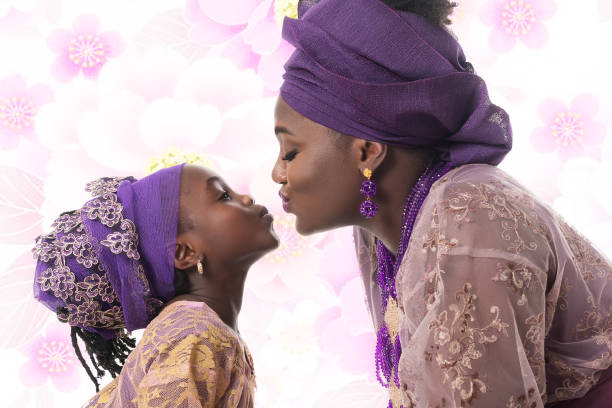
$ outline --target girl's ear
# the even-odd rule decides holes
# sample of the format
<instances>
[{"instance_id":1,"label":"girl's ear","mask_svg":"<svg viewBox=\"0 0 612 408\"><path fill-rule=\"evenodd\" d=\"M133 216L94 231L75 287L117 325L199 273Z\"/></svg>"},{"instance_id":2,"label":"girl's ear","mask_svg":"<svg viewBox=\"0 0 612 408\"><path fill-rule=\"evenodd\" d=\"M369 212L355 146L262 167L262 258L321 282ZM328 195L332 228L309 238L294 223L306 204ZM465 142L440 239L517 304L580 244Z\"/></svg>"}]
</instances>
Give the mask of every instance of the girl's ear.
<instances>
[{"instance_id":1,"label":"girl's ear","mask_svg":"<svg viewBox=\"0 0 612 408\"><path fill-rule=\"evenodd\" d=\"M198 255L190 242L181 238L177 238L176 249L175 247L174 265L176 269L182 270L186 270L195 267L199 259Z\"/></svg>"}]
</instances>

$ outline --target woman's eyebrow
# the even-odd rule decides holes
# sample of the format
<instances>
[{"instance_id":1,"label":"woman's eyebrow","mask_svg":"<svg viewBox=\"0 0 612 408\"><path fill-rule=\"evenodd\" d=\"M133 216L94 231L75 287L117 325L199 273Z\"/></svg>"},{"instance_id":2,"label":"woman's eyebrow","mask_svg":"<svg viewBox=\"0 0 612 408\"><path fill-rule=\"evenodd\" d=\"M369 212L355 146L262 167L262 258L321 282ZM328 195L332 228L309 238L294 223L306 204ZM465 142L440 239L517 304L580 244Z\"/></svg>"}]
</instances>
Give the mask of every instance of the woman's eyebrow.
<instances>
[{"instance_id":1,"label":"woman's eyebrow","mask_svg":"<svg viewBox=\"0 0 612 408\"><path fill-rule=\"evenodd\" d=\"M283 133L287 134L291 136L296 136L286 128L281 126L275 126L274 131L277 136L279 133Z\"/></svg>"}]
</instances>

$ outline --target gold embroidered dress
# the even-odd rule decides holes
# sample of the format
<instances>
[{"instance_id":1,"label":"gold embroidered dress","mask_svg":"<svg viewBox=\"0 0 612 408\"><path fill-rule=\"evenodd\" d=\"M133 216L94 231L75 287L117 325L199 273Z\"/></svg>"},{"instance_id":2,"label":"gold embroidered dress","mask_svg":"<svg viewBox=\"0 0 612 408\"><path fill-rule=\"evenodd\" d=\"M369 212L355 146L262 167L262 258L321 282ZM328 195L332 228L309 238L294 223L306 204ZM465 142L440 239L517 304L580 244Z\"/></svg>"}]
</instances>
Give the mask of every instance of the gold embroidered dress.
<instances>
[{"instance_id":1,"label":"gold embroidered dress","mask_svg":"<svg viewBox=\"0 0 612 408\"><path fill-rule=\"evenodd\" d=\"M399 333L402 349L399 366L400 389L390 389L390 396L394 407L542 407L547 403L579 398L589 391L612 362L612 268L610 262L556 214L500 169L490 165L472 164L453 169L433 185L417 217L411 239L396 278L398 305L382 317L380 293L376 280L376 246L372 235L355 228L356 245L370 309L377 329L383 320L392 325L389 330Z\"/></svg>"},{"instance_id":2,"label":"gold embroidered dress","mask_svg":"<svg viewBox=\"0 0 612 408\"><path fill-rule=\"evenodd\" d=\"M128 357L120 375L93 397L85 407L98 408L146 408L198 408L202 407L243 408L253 407L255 378L250 354L239 338L206 303L190 301L177 301L167 306L147 327L140 342Z\"/></svg>"}]
</instances>

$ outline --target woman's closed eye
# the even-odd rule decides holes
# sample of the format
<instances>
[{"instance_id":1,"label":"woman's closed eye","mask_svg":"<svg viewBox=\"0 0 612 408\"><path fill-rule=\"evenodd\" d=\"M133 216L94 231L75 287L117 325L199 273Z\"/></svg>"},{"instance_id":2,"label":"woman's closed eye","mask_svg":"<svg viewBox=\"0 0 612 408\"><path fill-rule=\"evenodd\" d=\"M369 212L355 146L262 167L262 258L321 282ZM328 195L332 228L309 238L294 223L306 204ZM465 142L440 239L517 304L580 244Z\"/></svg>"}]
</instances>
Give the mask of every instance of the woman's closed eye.
<instances>
[{"instance_id":1,"label":"woman's closed eye","mask_svg":"<svg viewBox=\"0 0 612 408\"><path fill-rule=\"evenodd\" d=\"M291 151L284 156L283 155L282 160L286 161L290 161L294 159L298 152L295 149Z\"/></svg>"}]
</instances>

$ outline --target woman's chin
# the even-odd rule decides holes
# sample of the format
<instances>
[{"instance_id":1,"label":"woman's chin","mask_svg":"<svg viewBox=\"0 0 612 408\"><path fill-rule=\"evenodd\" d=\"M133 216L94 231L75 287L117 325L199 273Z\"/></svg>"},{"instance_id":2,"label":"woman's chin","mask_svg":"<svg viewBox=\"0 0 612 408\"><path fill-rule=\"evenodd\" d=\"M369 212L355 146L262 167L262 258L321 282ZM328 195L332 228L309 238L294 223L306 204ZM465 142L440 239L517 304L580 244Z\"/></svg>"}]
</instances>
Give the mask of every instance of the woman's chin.
<instances>
[{"instance_id":1,"label":"woman's chin","mask_svg":"<svg viewBox=\"0 0 612 408\"><path fill-rule=\"evenodd\" d=\"M309 222L305 220L300 216L296 216L295 227L296 231L301 235L305 236L314 234L316 233L325 231L331 228L321 225L317 225L313 223Z\"/></svg>"}]
</instances>

